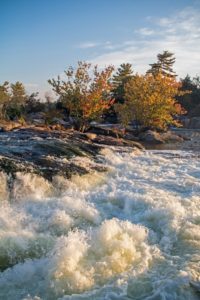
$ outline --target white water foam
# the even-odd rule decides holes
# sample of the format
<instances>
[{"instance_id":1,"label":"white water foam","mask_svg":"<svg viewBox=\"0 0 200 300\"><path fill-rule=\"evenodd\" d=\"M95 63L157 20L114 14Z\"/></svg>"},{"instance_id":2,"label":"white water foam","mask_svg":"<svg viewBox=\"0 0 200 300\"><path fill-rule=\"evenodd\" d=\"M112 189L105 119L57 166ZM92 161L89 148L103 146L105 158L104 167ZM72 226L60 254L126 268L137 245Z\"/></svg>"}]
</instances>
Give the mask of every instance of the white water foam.
<instances>
[{"instance_id":1,"label":"white water foam","mask_svg":"<svg viewBox=\"0 0 200 300\"><path fill-rule=\"evenodd\" d=\"M18 173L12 185L8 187L8 178L4 173L0 174L1 186L0 195L1 199L0 230L0 299L11 300L100 299L115 299L194 300L199 299L200 279L200 160L192 154L191 158L183 152L161 152L157 151L122 153L107 149L102 152L109 172L100 174L96 173L82 176L74 176L70 182L59 176L55 177L52 184L35 175Z\"/></svg>"}]
</instances>

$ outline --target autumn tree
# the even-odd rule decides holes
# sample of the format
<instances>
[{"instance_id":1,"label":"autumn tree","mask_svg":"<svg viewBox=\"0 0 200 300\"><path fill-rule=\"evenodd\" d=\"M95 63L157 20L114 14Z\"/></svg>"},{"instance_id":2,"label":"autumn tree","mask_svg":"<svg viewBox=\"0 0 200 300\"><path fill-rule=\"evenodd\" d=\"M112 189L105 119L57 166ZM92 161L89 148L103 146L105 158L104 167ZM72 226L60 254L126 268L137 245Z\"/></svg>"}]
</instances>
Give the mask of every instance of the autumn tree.
<instances>
[{"instance_id":1,"label":"autumn tree","mask_svg":"<svg viewBox=\"0 0 200 300\"><path fill-rule=\"evenodd\" d=\"M92 65L88 63L84 62L78 62L77 70L71 67L64 72L67 80L63 80L58 76L57 80L53 79L48 81L51 86L53 87L53 91L60 97L60 100L69 112L69 115L73 118L75 123L75 127L79 130L84 131L92 120L98 120L101 116L104 111L108 109L113 102L111 98L110 92L112 88L111 80L111 76L113 71L113 67L109 66L100 72L96 66L92 67Z\"/></svg>"},{"instance_id":2,"label":"autumn tree","mask_svg":"<svg viewBox=\"0 0 200 300\"><path fill-rule=\"evenodd\" d=\"M116 104L116 109L123 124L127 125L130 121L135 120L145 127L153 127L161 129L165 129L169 124L178 125L178 121L174 119L174 115L186 113L177 102L175 97L184 93L180 91L181 83L176 81L173 77L164 76L160 73L154 76L150 74L142 75L135 75L125 86L125 100L124 104Z\"/></svg>"},{"instance_id":3,"label":"autumn tree","mask_svg":"<svg viewBox=\"0 0 200 300\"><path fill-rule=\"evenodd\" d=\"M9 89L9 82L5 81L1 86L0 84L0 118L3 119L5 118L5 115L6 107L8 104L10 100L11 94L10 96Z\"/></svg>"},{"instance_id":4,"label":"autumn tree","mask_svg":"<svg viewBox=\"0 0 200 300\"><path fill-rule=\"evenodd\" d=\"M174 64L176 59L175 60L174 54L168 51L163 51L163 53L157 55L157 62L149 65L152 67L147 71L148 74L157 75L160 73L164 76L172 77L175 78L176 76L176 74L173 69Z\"/></svg>"}]
</instances>

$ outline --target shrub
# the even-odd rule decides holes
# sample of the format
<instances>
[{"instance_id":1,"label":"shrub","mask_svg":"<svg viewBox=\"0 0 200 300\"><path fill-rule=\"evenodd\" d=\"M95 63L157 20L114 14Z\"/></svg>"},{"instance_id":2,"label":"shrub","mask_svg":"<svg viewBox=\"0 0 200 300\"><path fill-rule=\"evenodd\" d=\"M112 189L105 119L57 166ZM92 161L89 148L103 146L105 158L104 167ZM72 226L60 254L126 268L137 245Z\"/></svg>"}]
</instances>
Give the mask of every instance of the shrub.
<instances>
[{"instance_id":1,"label":"shrub","mask_svg":"<svg viewBox=\"0 0 200 300\"><path fill-rule=\"evenodd\" d=\"M125 88L125 100L124 104L116 104L116 110L123 124L126 125L131 121L135 120L137 122L141 124L145 127L153 127L161 129L165 129L169 125L175 125L179 126L179 122L173 118L174 116L186 113L186 111L176 101L175 97L182 94L188 91L182 92L180 91L181 83L177 82L175 78L167 76L164 76L160 73L154 76L150 74L142 75L136 75L126 83Z\"/></svg>"},{"instance_id":2,"label":"shrub","mask_svg":"<svg viewBox=\"0 0 200 300\"><path fill-rule=\"evenodd\" d=\"M63 107L65 107L69 113L69 114L74 120L75 126L78 130L83 131L89 126L89 122L94 120L98 120L102 116L103 112L109 108L113 102L110 92L112 88L111 81L111 76L114 68L110 66L99 72L97 66L92 67L91 64L84 62L79 62L76 71L71 66L65 73L67 79L62 81L58 75L57 80L53 79L48 81L50 85L52 85L53 89L57 94L60 98L59 100L63 103Z\"/></svg>"}]
</instances>

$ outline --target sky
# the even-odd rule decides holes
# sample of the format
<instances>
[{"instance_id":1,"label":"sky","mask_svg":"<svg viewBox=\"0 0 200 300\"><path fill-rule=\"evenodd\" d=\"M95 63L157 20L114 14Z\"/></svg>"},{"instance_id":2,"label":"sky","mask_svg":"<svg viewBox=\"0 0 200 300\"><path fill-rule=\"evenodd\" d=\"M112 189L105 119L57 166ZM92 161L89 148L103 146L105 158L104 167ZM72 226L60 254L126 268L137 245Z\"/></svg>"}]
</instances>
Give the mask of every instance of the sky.
<instances>
[{"instance_id":1,"label":"sky","mask_svg":"<svg viewBox=\"0 0 200 300\"><path fill-rule=\"evenodd\" d=\"M111 64L117 67L124 62L132 63L134 72L143 73L149 68L149 64L155 62L157 54L166 50L175 53L176 60L175 69L179 77L183 77L188 73L192 76L200 75L200 0L0 0L0 83L5 81L14 82L19 81L23 82L28 92L40 91L41 95L50 90L47 80L60 74L71 65L75 67L77 62L82 60L97 64L102 68Z\"/></svg>"}]
</instances>

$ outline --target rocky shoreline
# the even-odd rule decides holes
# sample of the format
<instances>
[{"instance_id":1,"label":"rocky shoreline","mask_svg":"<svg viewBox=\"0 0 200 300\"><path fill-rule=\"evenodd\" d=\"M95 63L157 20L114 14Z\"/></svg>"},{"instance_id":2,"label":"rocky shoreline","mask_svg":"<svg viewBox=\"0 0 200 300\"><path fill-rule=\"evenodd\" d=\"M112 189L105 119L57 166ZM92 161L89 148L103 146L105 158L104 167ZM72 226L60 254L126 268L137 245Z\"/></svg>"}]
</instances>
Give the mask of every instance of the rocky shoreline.
<instances>
[{"instance_id":1,"label":"rocky shoreline","mask_svg":"<svg viewBox=\"0 0 200 300\"><path fill-rule=\"evenodd\" d=\"M33 173L41 176L51 181L54 176L59 174L69 179L74 173L83 174L87 173L87 169L77 164L73 161L74 157L88 157L92 161L101 148L85 141L81 140L77 137L76 138L69 133L64 134L60 133L29 129L21 129L18 130L0 134L0 170L13 177L15 176L16 172L20 172ZM103 168L97 165L99 164L94 162L94 168L96 167L99 171Z\"/></svg>"},{"instance_id":2,"label":"rocky shoreline","mask_svg":"<svg viewBox=\"0 0 200 300\"><path fill-rule=\"evenodd\" d=\"M181 129L177 129L169 132L163 133L154 132L150 130L137 135L129 130L124 136L120 135L120 129L117 133L113 128L96 128L86 133L82 133L72 130L49 130L48 128L32 127L23 127L8 131L0 132L0 170L13 178L15 177L17 172L30 173L39 175L52 182L53 176L60 175L68 179L75 174L82 175L92 171L104 171L107 169L99 159L99 154L102 149L110 146L119 147L122 149L127 148L144 150L145 148L150 149L161 149L174 150L174 149L190 151L192 150L197 151L200 149L200 131L194 131Z\"/></svg>"}]
</instances>

